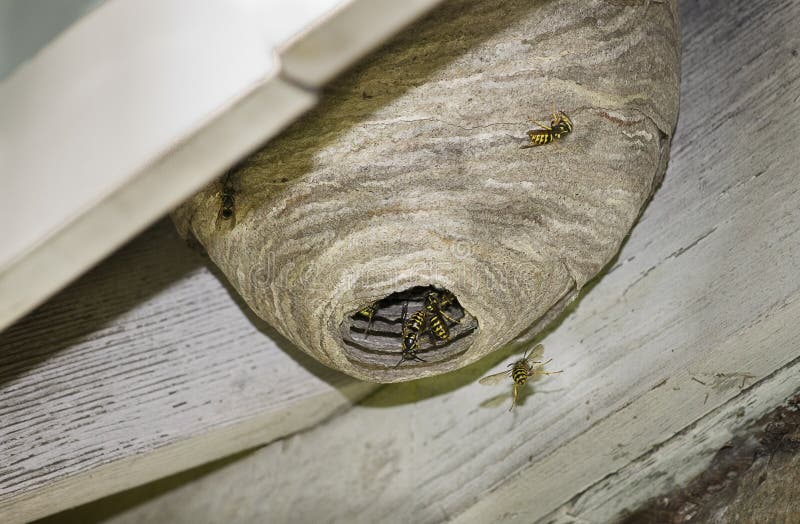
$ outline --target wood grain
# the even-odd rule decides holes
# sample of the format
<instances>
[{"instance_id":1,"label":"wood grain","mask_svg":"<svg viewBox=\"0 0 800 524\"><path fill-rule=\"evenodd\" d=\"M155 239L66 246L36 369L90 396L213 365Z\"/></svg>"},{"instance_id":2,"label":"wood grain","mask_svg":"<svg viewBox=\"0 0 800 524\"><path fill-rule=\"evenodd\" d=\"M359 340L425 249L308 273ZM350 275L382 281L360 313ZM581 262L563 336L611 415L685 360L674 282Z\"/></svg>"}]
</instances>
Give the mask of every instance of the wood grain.
<instances>
[{"instance_id":1,"label":"wood grain","mask_svg":"<svg viewBox=\"0 0 800 524\"><path fill-rule=\"evenodd\" d=\"M296 350L247 311L205 265L206 261L185 247L168 222L162 221L38 310L0 335L0 522L20 522L41 516L269 441L312 424L345 407L372 388L325 368Z\"/></svg>"},{"instance_id":2,"label":"wood grain","mask_svg":"<svg viewBox=\"0 0 800 524\"><path fill-rule=\"evenodd\" d=\"M619 524L650 524L696 522L713 522L714 524L792 522L800 515L800 434L800 393L768 414L739 430L716 451L706 469L692 479L654 497L632 512L627 512ZM742 405L738 410L724 415L741 418L749 411ZM788 375L785 371L796 373L796 365L781 371L781 375ZM794 383L789 376L783 383ZM704 435L691 435L691 438L702 438ZM725 419L717 419L718 423L725 424ZM691 446L691 441L679 444Z\"/></svg>"},{"instance_id":3,"label":"wood grain","mask_svg":"<svg viewBox=\"0 0 800 524\"><path fill-rule=\"evenodd\" d=\"M448 375L385 387L348 412L308 431L266 447L249 457L117 515L113 523L142 522L168 514L174 522L248 521L293 522L396 522L400 516L413 522L607 522L624 509L691 475L735 429L777 405L797 387L800 328L800 191L796 171L800 160L800 69L798 31L800 5L791 1L683 2L683 54L682 113L667 176L616 260L544 340L546 355L564 373L538 381L511 415L492 399L501 392L507 402L510 387L491 390L475 383L482 374L505 367L505 358L489 371L484 361ZM663 9L663 4L648 1L649 9Z\"/></svg>"}]
</instances>

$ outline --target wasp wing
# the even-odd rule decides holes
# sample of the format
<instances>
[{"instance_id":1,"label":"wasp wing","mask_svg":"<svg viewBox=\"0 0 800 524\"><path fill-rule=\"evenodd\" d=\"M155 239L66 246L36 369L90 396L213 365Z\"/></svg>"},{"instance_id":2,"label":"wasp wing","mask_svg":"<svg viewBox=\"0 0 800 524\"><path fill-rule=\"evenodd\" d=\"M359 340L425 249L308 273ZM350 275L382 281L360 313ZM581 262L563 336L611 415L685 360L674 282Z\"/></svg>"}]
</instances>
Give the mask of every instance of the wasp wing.
<instances>
[{"instance_id":1,"label":"wasp wing","mask_svg":"<svg viewBox=\"0 0 800 524\"><path fill-rule=\"evenodd\" d=\"M523 358L525 359L526 363L530 366L540 361L544 353L544 348L542 344L538 344L527 352Z\"/></svg>"},{"instance_id":2,"label":"wasp wing","mask_svg":"<svg viewBox=\"0 0 800 524\"><path fill-rule=\"evenodd\" d=\"M510 371L506 370L499 373L494 374L486 376L480 379L479 383L483 385L496 385L501 383L504 381L509 379L510 375Z\"/></svg>"}]
</instances>

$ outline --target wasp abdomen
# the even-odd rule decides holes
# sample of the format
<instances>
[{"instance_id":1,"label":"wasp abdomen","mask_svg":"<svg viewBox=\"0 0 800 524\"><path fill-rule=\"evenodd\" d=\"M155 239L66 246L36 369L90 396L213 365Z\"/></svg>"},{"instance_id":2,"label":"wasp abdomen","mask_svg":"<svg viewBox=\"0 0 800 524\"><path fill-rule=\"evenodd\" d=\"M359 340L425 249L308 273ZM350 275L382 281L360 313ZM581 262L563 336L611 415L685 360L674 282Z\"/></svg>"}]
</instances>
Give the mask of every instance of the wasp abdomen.
<instances>
[{"instance_id":1,"label":"wasp abdomen","mask_svg":"<svg viewBox=\"0 0 800 524\"><path fill-rule=\"evenodd\" d=\"M431 330L438 339L445 340L449 340L450 336L449 329L440 314L437 314L431 319L430 324Z\"/></svg>"},{"instance_id":2,"label":"wasp abdomen","mask_svg":"<svg viewBox=\"0 0 800 524\"><path fill-rule=\"evenodd\" d=\"M402 358L401 363L405 360L421 360L416 355L419 348L419 337L424 328L426 319L426 310L420 310L413 314L403 325L402 342Z\"/></svg>"},{"instance_id":3,"label":"wasp abdomen","mask_svg":"<svg viewBox=\"0 0 800 524\"><path fill-rule=\"evenodd\" d=\"M223 219L227 220L233 217L234 211L234 204L235 206L233 195L229 192L224 192L221 197L221 208L220 215Z\"/></svg>"},{"instance_id":4,"label":"wasp abdomen","mask_svg":"<svg viewBox=\"0 0 800 524\"><path fill-rule=\"evenodd\" d=\"M516 363L512 369L512 378L515 383L519 385L523 385L527 382L529 375L529 368L525 362Z\"/></svg>"},{"instance_id":5,"label":"wasp abdomen","mask_svg":"<svg viewBox=\"0 0 800 524\"><path fill-rule=\"evenodd\" d=\"M548 144L552 142L554 137L552 131L544 129L538 130L531 130L527 132L530 140L530 144L523 146L525 148L530 147L534 147Z\"/></svg>"},{"instance_id":6,"label":"wasp abdomen","mask_svg":"<svg viewBox=\"0 0 800 524\"><path fill-rule=\"evenodd\" d=\"M415 313L411 316L406 324L406 330L414 333L419 334L423 330L425 322L425 311L421 310Z\"/></svg>"}]
</instances>

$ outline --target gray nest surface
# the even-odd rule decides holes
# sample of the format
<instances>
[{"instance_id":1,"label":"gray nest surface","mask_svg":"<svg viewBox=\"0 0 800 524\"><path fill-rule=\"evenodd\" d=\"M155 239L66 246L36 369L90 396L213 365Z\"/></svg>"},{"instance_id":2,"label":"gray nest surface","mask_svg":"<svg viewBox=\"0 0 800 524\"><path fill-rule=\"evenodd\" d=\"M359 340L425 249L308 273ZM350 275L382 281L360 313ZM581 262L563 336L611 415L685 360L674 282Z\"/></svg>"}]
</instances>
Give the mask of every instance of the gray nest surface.
<instances>
[{"instance_id":1,"label":"gray nest surface","mask_svg":"<svg viewBox=\"0 0 800 524\"><path fill-rule=\"evenodd\" d=\"M253 310L295 344L327 365L367 381L394 382L438 374L465 366L509 343L524 332L528 337L556 314L612 259L663 175L679 107L679 25L675 2L509 0L505 1L450 0L327 88L320 105L281 135L174 211L173 218L181 234L202 246ZM443 343L422 336L421 361L408 361L399 366L402 329L398 314L404 302L410 314L422 307L422 295L403 297L410 289L449 289L458 299L450 312L461 320L450 324L453 340ZM532 119L548 123L553 107L570 115L573 132L547 145L525 149ZM376 333L366 338L360 309L383 299L385 307L374 321Z\"/></svg>"}]
</instances>

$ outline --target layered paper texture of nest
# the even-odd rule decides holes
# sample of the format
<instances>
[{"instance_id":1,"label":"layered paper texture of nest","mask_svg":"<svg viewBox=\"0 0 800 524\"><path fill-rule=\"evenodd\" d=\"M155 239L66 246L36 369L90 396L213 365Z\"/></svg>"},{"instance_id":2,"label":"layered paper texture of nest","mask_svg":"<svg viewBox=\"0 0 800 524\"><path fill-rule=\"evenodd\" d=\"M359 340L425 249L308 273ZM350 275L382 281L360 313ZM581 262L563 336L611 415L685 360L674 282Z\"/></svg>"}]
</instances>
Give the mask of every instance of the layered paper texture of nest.
<instances>
[{"instance_id":1,"label":"layered paper texture of nest","mask_svg":"<svg viewBox=\"0 0 800 524\"><path fill-rule=\"evenodd\" d=\"M200 244L252 309L293 343L327 365L364 380L392 382L437 374L462 367L542 326L612 259L663 175L678 109L679 67L679 29L675 2L614 1L450 0L328 87L319 106L279 137L242 162L230 174L196 194L173 214L181 234ZM434 349L425 337L426 362L405 362L398 367L401 346L397 326L401 300L387 306L381 322L396 331L365 337L359 310L393 294L428 285L455 293L463 320L452 326L457 338ZM523 150L532 118L547 123L554 106L571 117L575 131L552 144ZM221 217L221 199L226 192L234 197L233 217ZM421 308L419 296L407 308Z\"/></svg>"}]
</instances>

